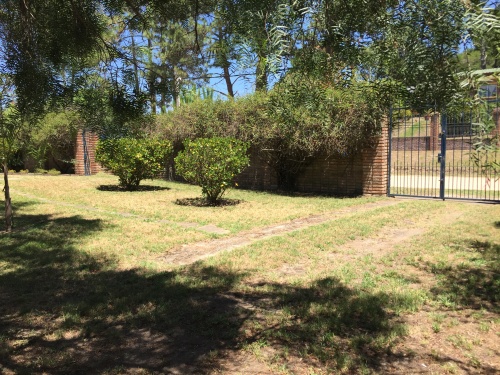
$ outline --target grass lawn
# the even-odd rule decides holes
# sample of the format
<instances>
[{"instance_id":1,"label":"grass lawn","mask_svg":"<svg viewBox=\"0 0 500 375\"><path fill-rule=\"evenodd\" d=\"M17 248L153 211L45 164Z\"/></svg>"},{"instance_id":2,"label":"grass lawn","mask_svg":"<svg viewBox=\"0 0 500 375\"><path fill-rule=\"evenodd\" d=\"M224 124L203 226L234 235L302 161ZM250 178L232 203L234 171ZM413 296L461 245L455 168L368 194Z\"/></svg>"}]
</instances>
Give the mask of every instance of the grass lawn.
<instances>
[{"instance_id":1,"label":"grass lawn","mask_svg":"<svg viewBox=\"0 0 500 375\"><path fill-rule=\"evenodd\" d=\"M144 182L159 189L134 192L112 191L117 179L111 176L86 177L11 175L16 232L0 235L0 374L95 373L105 374L222 373L230 374L433 373L467 374L500 372L500 206L446 201L401 200L390 206L364 210L365 204L385 202L388 198L339 198L308 196L288 196L239 190L230 190L228 197L239 204L220 207L179 206L175 201L199 196L199 187L163 181ZM218 238L229 238L293 219L342 210L356 209L337 219L270 238L181 267L164 262L161 257L183 245ZM228 231L224 234L214 234L201 230L209 224Z\"/></svg>"}]
</instances>

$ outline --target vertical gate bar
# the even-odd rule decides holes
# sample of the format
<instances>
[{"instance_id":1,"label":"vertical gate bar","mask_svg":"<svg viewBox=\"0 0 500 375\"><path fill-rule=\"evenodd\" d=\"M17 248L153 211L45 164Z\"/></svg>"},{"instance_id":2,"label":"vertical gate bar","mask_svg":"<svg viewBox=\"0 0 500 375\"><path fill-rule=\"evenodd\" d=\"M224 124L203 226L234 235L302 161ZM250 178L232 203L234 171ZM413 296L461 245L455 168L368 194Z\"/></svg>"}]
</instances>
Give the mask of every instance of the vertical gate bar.
<instances>
[{"instance_id":1,"label":"vertical gate bar","mask_svg":"<svg viewBox=\"0 0 500 375\"><path fill-rule=\"evenodd\" d=\"M460 182L459 186L460 196L462 197L463 194L465 190L464 187L464 157L463 155L466 132L467 131L470 133L470 130L468 130L470 127L470 122L468 125L466 119L466 115L464 111L462 111L461 116L461 123L463 124L467 124L463 131L462 134L459 152L460 152L460 157L459 155L460 161L459 160L460 172ZM456 152L455 150L454 153Z\"/></svg>"},{"instance_id":2,"label":"vertical gate bar","mask_svg":"<svg viewBox=\"0 0 500 375\"><path fill-rule=\"evenodd\" d=\"M413 171L414 165L413 157L414 139L414 118L412 113L412 115L410 125L410 136L411 134L410 143L410 176L411 181L410 182L411 186L414 186L415 195L419 195L420 191L418 184L419 180L418 175L414 174L414 169Z\"/></svg>"},{"instance_id":3,"label":"vertical gate bar","mask_svg":"<svg viewBox=\"0 0 500 375\"><path fill-rule=\"evenodd\" d=\"M454 139L453 146L450 145L451 155L451 164L450 169L451 167L452 181L452 188L451 193L454 198L457 194L457 185L460 185L460 179L456 176L460 174L460 172L457 165L455 156L456 152L456 148L457 142L456 143L457 132L457 128L460 134L460 123L461 125L460 118L455 115L453 117L453 125L455 130L453 135Z\"/></svg>"},{"instance_id":4,"label":"vertical gate bar","mask_svg":"<svg viewBox=\"0 0 500 375\"><path fill-rule=\"evenodd\" d=\"M472 109L469 109L469 122L470 126L469 139L469 148L468 146L469 157L468 174L468 178L467 197L470 197L471 193L470 192L471 170L472 167L472 177L474 177L474 168L470 163L470 156L473 150L472 151L472 146L473 128L472 129L473 116Z\"/></svg>"},{"instance_id":5,"label":"vertical gate bar","mask_svg":"<svg viewBox=\"0 0 500 375\"><path fill-rule=\"evenodd\" d=\"M392 156L391 158L392 150L392 132L393 110L392 105L389 110L389 125L388 130L389 134L388 135L389 142L388 147L388 153L387 160L388 170L387 191L387 193L388 197L391 193L391 182Z\"/></svg>"},{"instance_id":6,"label":"vertical gate bar","mask_svg":"<svg viewBox=\"0 0 500 375\"><path fill-rule=\"evenodd\" d=\"M403 149L403 157L402 164L403 166L402 171L403 183L402 181L403 188L399 189L404 191L405 188L408 184L406 170L406 148L407 144L405 135L406 133L406 118L405 113L406 115L406 109L404 109L403 120ZM401 113L400 111L400 115L401 117Z\"/></svg>"},{"instance_id":7,"label":"vertical gate bar","mask_svg":"<svg viewBox=\"0 0 500 375\"><path fill-rule=\"evenodd\" d=\"M91 174L90 167L90 162L88 153L88 149L86 141L86 130L85 128L82 132L82 144L83 148L84 166L84 174L85 176L89 176Z\"/></svg>"},{"instance_id":8,"label":"vertical gate bar","mask_svg":"<svg viewBox=\"0 0 500 375\"><path fill-rule=\"evenodd\" d=\"M429 120L426 120L425 139L427 140L427 137L429 137L429 151L427 148L427 141L426 141L425 145L424 154L424 165L425 171L424 175L425 185L424 194L429 194L429 185L428 181L430 178L428 175L428 154L430 151L430 132L429 132L431 124L429 121L432 117L429 117ZM433 113L435 112L431 111L432 115L435 114Z\"/></svg>"},{"instance_id":9,"label":"vertical gate bar","mask_svg":"<svg viewBox=\"0 0 500 375\"><path fill-rule=\"evenodd\" d=\"M446 159L446 138L447 122L446 113L443 113L441 119L441 154L440 177L440 199L445 200L445 177L446 171L445 173Z\"/></svg>"},{"instance_id":10,"label":"vertical gate bar","mask_svg":"<svg viewBox=\"0 0 500 375\"><path fill-rule=\"evenodd\" d=\"M475 172L477 168L476 168L475 164L471 166L469 163L469 176L467 190L467 197L469 198L474 197L478 194L476 192L472 193L472 189L476 189L473 191L477 191L477 182L475 185L473 181L477 181ZM474 151L473 148L473 140L474 134L472 127L472 125L473 121L480 120L473 117L474 115L472 108L469 111L469 117L471 129L469 137L469 154L470 154ZM474 186L471 186L471 180L472 181L472 185ZM477 130L475 129L474 129L475 132Z\"/></svg>"}]
</instances>

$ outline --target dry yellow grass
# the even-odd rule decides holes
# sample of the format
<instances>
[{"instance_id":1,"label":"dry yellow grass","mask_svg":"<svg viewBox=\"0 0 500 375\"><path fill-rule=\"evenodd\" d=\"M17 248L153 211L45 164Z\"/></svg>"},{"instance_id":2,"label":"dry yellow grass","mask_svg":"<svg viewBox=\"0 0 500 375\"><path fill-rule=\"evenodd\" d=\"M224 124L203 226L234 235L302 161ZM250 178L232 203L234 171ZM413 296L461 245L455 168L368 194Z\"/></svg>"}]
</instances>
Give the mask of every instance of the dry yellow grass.
<instances>
[{"instance_id":1,"label":"dry yellow grass","mask_svg":"<svg viewBox=\"0 0 500 375\"><path fill-rule=\"evenodd\" d=\"M26 193L41 198L115 212L131 213L153 220L169 220L175 222L193 222L202 225L213 224L235 233L239 231L272 224L327 211L377 200L375 197L336 199L321 197L282 196L270 193L248 191L236 189L230 190L225 197L241 201L238 205L219 207L186 207L175 203L177 199L194 198L201 196L201 188L180 183L157 180L144 182L140 185L155 185L165 190L131 192L98 190L99 186L116 185L118 181L116 177L108 175L87 177L71 176L13 175L11 184L14 201L17 193Z\"/></svg>"},{"instance_id":2,"label":"dry yellow grass","mask_svg":"<svg viewBox=\"0 0 500 375\"><path fill-rule=\"evenodd\" d=\"M233 233L296 217L364 203L375 198L341 199L318 197L289 197L233 190L230 197L246 201L240 205L216 208L176 206L174 199L199 195L198 187L158 181L154 183L170 190L128 193L95 190L97 185L109 185L116 181L109 176L87 178L28 176L12 176L17 231L0 237L0 337L0 372L45 373L147 373L237 373L242 367L249 373L275 374L300 373L417 373L423 370L439 374L454 368L456 373L498 373L499 292L500 206L438 201L401 200L388 207L350 212L339 219L266 240L182 267L163 265L160 254L180 244L206 240L214 236L194 228L179 227L180 220L226 225ZM118 215L132 211L142 217Z\"/></svg>"}]
</instances>

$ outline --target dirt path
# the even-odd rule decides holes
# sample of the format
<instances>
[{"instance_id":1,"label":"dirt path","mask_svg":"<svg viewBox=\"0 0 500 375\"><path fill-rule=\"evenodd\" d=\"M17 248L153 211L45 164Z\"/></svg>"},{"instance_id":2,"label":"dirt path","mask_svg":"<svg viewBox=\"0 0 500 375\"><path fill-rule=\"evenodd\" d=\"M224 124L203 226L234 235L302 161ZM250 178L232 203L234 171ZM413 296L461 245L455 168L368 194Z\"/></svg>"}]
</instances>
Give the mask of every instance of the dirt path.
<instances>
[{"instance_id":1,"label":"dirt path","mask_svg":"<svg viewBox=\"0 0 500 375\"><path fill-rule=\"evenodd\" d=\"M402 202L401 200L385 200L379 202L371 203L359 206L350 207L323 214L314 215L304 218L300 218L284 223L277 224L244 232L232 237L199 242L192 244L187 244L168 252L168 254L160 256L158 260L174 265L186 265L215 255L221 252L233 250L250 244L259 240L270 238L324 223L330 221L336 220L362 212L368 211L383 207L387 207L396 205Z\"/></svg>"}]
</instances>

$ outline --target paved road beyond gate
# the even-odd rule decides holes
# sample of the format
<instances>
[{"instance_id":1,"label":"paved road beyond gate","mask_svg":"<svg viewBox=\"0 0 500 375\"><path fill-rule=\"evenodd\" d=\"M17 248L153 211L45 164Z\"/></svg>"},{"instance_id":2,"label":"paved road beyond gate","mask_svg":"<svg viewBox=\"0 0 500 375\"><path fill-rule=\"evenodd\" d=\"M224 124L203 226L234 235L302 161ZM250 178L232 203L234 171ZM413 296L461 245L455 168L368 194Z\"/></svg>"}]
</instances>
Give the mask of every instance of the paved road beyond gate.
<instances>
[{"instance_id":1,"label":"paved road beyond gate","mask_svg":"<svg viewBox=\"0 0 500 375\"><path fill-rule=\"evenodd\" d=\"M494 166L500 164L500 153L495 145L500 143L500 109L497 102L484 104L480 111L447 112L440 113L430 110L418 114L406 108L392 109L390 114L389 157L389 178L388 195L393 196L407 196L445 199L450 198L500 202L500 177L494 173Z\"/></svg>"}]
</instances>

